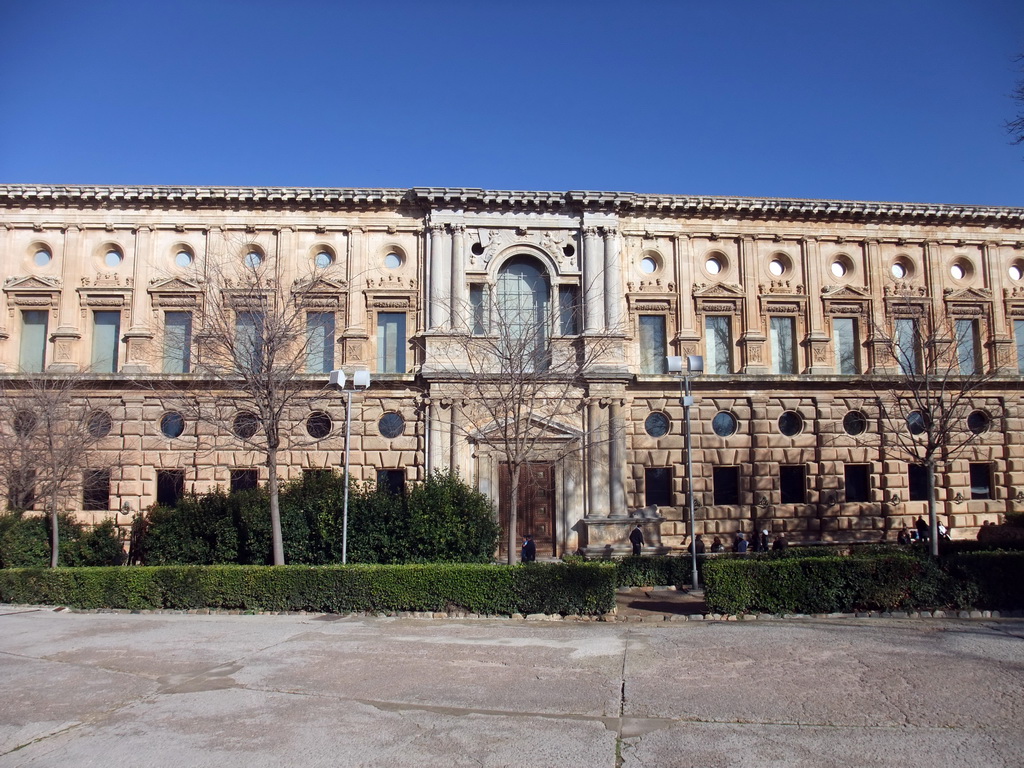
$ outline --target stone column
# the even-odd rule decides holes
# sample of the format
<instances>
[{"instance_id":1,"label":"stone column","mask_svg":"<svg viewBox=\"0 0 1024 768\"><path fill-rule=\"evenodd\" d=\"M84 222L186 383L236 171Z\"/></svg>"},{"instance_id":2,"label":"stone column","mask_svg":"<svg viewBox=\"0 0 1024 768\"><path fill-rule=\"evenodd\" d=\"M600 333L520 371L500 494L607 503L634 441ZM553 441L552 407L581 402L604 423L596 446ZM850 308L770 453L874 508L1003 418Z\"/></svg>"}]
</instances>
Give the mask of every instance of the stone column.
<instances>
[{"instance_id":1,"label":"stone column","mask_svg":"<svg viewBox=\"0 0 1024 768\"><path fill-rule=\"evenodd\" d=\"M14 256L8 254L14 251L10 244L12 224L0 225L0 264L8 264ZM18 348L4 344L3 354L0 358L0 371L17 371L20 363ZM7 296L6 292L0 292L0 341L5 342L9 339L11 329L7 327L5 318L9 317ZM17 328L20 324L20 314L15 312L11 322ZM50 314L48 311L48 326L50 323Z\"/></svg>"},{"instance_id":2,"label":"stone column","mask_svg":"<svg viewBox=\"0 0 1024 768\"><path fill-rule=\"evenodd\" d=\"M125 362L121 370L126 373L143 373L150 371L154 358L150 348L154 334L150 326L150 314L148 310L148 293L146 289L149 280L150 268L154 261L152 229L143 226L136 229L136 233L133 265L132 290L130 302L130 321L128 330L124 335L126 346Z\"/></svg>"},{"instance_id":3,"label":"stone column","mask_svg":"<svg viewBox=\"0 0 1024 768\"><path fill-rule=\"evenodd\" d=\"M597 398L592 398L587 405L588 438L589 448L587 456L588 504L587 517L607 517L609 513L609 496L607 492L608 485L607 432L604 413Z\"/></svg>"},{"instance_id":4,"label":"stone column","mask_svg":"<svg viewBox=\"0 0 1024 768\"><path fill-rule=\"evenodd\" d=\"M80 285L81 273L79 266L85 263L85 254L81 253L82 239L80 227L70 225L65 229L62 261L61 288L58 327L51 335L54 343L54 354L50 369L56 371L70 372L79 370L82 351L78 348L82 335L76 286Z\"/></svg>"},{"instance_id":5,"label":"stone column","mask_svg":"<svg viewBox=\"0 0 1024 768\"><path fill-rule=\"evenodd\" d=\"M440 401L431 397L428 401L427 428L428 432L427 438L428 452L428 474L444 468L446 449L443 431L443 422Z\"/></svg>"},{"instance_id":6,"label":"stone column","mask_svg":"<svg viewBox=\"0 0 1024 768\"><path fill-rule=\"evenodd\" d=\"M1004 297L1005 273L1001 263L998 243L986 242L983 246L983 260L987 286L991 290L992 302L992 326L989 332L991 351L989 361L989 370L998 370L1006 367L1008 373L1015 373L1015 345L1012 324L1007 321Z\"/></svg>"},{"instance_id":7,"label":"stone column","mask_svg":"<svg viewBox=\"0 0 1024 768\"><path fill-rule=\"evenodd\" d=\"M696 327L696 321L694 305L692 294L696 267L694 260L692 241L688 235L679 235L674 238L675 252L675 278L677 283L676 292L681 297L680 304L680 337L695 338L699 340L701 333Z\"/></svg>"},{"instance_id":8,"label":"stone column","mask_svg":"<svg viewBox=\"0 0 1024 768\"><path fill-rule=\"evenodd\" d=\"M437 330L447 326L448 318L445 301L445 293L448 289L444 280L445 271L443 262L445 257L444 241L445 237L444 224L430 224L430 245L428 257L429 267L429 330Z\"/></svg>"},{"instance_id":9,"label":"stone column","mask_svg":"<svg viewBox=\"0 0 1024 768\"><path fill-rule=\"evenodd\" d=\"M809 237L801 239L801 252L804 277L808 298L807 308L808 314L808 327L807 344L810 354L808 365L808 374L833 374L836 368L827 364L829 336L825 331L823 309L821 298L822 274L819 242L814 238Z\"/></svg>"},{"instance_id":10,"label":"stone column","mask_svg":"<svg viewBox=\"0 0 1024 768\"><path fill-rule=\"evenodd\" d=\"M604 228L604 309L606 329L612 333L621 334L625 331L623 320L624 315L623 308L625 297L622 284L621 241L617 230L613 228Z\"/></svg>"},{"instance_id":11,"label":"stone column","mask_svg":"<svg viewBox=\"0 0 1024 768\"><path fill-rule=\"evenodd\" d=\"M366 338L368 334L368 326L367 309L364 291L366 284L367 263L366 244L366 236L364 230L355 227L348 233L347 244L348 259L345 278L348 284L348 294L346 302L347 319L346 334Z\"/></svg>"},{"instance_id":12,"label":"stone column","mask_svg":"<svg viewBox=\"0 0 1024 768\"><path fill-rule=\"evenodd\" d=\"M584 297L585 333L589 334L598 333L604 329L604 316L602 266L601 246L596 228L592 227L585 227L583 234L584 248L583 291Z\"/></svg>"},{"instance_id":13,"label":"stone column","mask_svg":"<svg viewBox=\"0 0 1024 768\"><path fill-rule=\"evenodd\" d=\"M625 489L626 461L626 449L625 426L622 401L616 398L612 400L609 409L609 492L610 515L616 516L627 515Z\"/></svg>"},{"instance_id":14,"label":"stone column","mask_svg":"<svg viewBox=\"0 0 1024 768\"><path fill-rule=\"evenodd\" d=\"M767 338L762 328L762 319L760 309L756 243L752 237L744 236L739 241L739 254L741 265L741 271L745 293L743 314L744 318L744 330L740 343L742 358L742 372L749 374L765 374L769 370L764 358L764 348Z\"/></svg>"},{"instance_id":15,"label":"stone column","mask_svg":"<svg viewBox=\"0 0 1024 768\"><path fill-rule=\"evenodd\" d=\"M866 372L871 373L892 370L894 363L889 352L889 345L883 283L885 278L883 265L881 259L879 241L867 238L864 242L865 261L867 272L869 293L871 297L870 312L866 319L870 327L866 329L869 351Z\"/></svg>"},{"instance_id":16,"label":"stone column","mask_svg":"<svg viewBox=\"0 0 1024 768\"><path fill-rule=\"evenodd\" d=\"M461 224L452 225L452 251L450 275L450 296L451 326L453 330L460 331L466 329L467 303L465 269L465 226Z\"/></svg>"}]
</instances>

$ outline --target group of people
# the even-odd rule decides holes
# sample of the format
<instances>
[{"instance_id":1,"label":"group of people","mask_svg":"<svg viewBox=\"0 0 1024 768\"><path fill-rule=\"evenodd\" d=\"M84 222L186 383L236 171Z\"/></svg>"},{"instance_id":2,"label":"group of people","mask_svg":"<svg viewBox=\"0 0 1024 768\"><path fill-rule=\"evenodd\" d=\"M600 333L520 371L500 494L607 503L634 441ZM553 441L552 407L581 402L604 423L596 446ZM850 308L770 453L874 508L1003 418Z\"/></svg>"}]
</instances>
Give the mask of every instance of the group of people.
<instances>
[{"instance_id":1,"label":"group of people","mask_svg":"<svg viewBox=\"0 0 1024 768\"><path fill-rule=\"evenodd\" d=\"M928 522L923 517L919 516L914 525L914 530L910 530L905 524L897 536L897 544L904 546L909 545L915 541L929 542L931 538L931 531ZM939 541L949 541L950 537L947 527L939 522L937 528Z\"/></svg>"},{"instance_id":2,"label":"group of people","mask_svg":"<svg viewBox=\"0 0 1024 768\"><path fill-rule=\"evenodd\" d=\"M774 541L769 544L769 533L767 529L763 529L760 533L752 535L749 542L743 533L738 533L732 546L732 551L737 553L778 551L786 549L790 544L783 533L778 534ZM629 535L633 555L640 555L645 542L641 525L637 524ZM695 552L699 555L708 553L707 546L701 534L697 534L694 540ZM725 552L725 546L720 537L714 536L710 548L710 553L715 554Z\"/></svg>"}]
</instances>

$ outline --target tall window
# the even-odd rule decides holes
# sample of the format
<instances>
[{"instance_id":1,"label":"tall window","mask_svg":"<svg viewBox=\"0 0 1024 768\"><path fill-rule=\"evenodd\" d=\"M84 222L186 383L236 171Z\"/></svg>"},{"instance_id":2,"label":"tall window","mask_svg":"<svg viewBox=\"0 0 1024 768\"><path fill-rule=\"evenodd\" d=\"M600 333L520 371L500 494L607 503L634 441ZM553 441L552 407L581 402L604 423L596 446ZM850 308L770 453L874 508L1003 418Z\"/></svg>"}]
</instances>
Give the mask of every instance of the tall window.
<instances>
[{"instance_id":1,"label":"tall window","mask_svg":"<svg viewBox=\"0 0 1024 768\"><path fill-rule=\"evenodd\" d=\"M1014 320L1015 336L1018 361L1018 372L1024 376L1024 320Z\"/></svg>"},{"instance_id":2,"label":"tall window","mask_svg":"<svg viewBox=\"0 0 1024 768\"><path fill-rule=\"evenodd\" d=\"M488 317L488 299L487 286L483 284L470 284L470 290L471 328L473 335L483 335L487 333L489 328Z\"/></svg>"},{"instance_id":3,"label":"tall window","mask_svg":"<svg viewBox=\"0 0 1024 768\"><path fill-rule=\"evenodd\" d=\"M980 342L978 321L973 319L958 319L955 324L956 336L956 345L959 374L964 375L973 375L979 372L980 366Z\"/></svg>"},{"instance_id":4,"label":"tall window","mask_svg":"<svg viewBox=\"0 0 1024 768\"><path fill-rule=\"evenodd\" d=\"M83 509L90 511L108 510L110 506L110 471L105 469L87 470L83 473L82 500Z\"/></svg>"},{"instance_id":5,"label":"tall window","mask_svg":"<svg viewBox=\"0 0 1024 768\"><path fill-rule=\"evenodd\" d=\"M404 373L406 369L406 313L377 313L377 371L381 373Z\"/></svg>"},{"instance_id":6,"label":"tall window","mask_svg":"<svg viewBox=\"0 0 1024 768\"><path fill-rule=\"evenodd\" d=\"M165 373L190 373L190 364L192 327L192 313L179 311L165 313L163 371Z\"/></svg>"},{"instance_id":7,"label":"tall window","mask_svg":"<svg viewBox=\"0 0 1024 768\"><path fill-rule=\"evenodd\" d=\"M262 367L264 359L264 313L256 311L244 311L238 313L236 317L236 331L235 340L236 350L235 359L238 365L246 370L253 371L258 370Z\"/></svg>"},{"instance_id":8,"label":"tall window","mask_svg":"<svg viewBox=\"0 0 1024 768\"><path fill-rule=\"evenodd\" d=\"M537 370L546 368L549 317L550 287L546 272L534 259L522 257L511 260L502 267L498 277L496 299L500 332L510 346L508 352L522 357Z\"/></svg>"},{"instance_id":9,"label":"tall window","mask_svg":"<svg viewBox=\"0 0 1024 768\"><path fill-rule=\"evenodd\" d=\"M405 491L405 470L399 469L378 469L376 474L378 487L394 494L404 495Z\"/></svg>"},{"instance_id":10,"label":"tall window","mask_svg":"<svg viewBox=\"0 0 1024 768\"><path fill-rule=\"evenodd\" d=\"M894 344L894 352L898 366L903 374L910 375L918 373L920 368L919 351L918 325L916 320L911 318L897 318L894 324L895 335Z\"/></svg>"},{"instance_id":11,"label":"tall window","mask_svg":"<svg viewBox=\"0 0 1024 768\"><path fill-rule=\"evenodd\" d=\"M639 320L639 331L641 366L641 372L651 374L665 373L667 369L667 339L666 318L662 315L640 315Z\"/></svg>"},{"instance_id":12,"label":"tall window","mask_svg":"<svg viewBox=\"0 0 1024 768\"><path fill-rule=\"evenodd\" d=\"M706 337L705 341L706 351L705 371L710 374L727 374L732 372L731 349L732 351L731 324L729 316L706 316L705 321L705 327Z\"/></svg>"},{"instance_id":13,"label":"tall window","mask_svg":"<svg viewBox=\"0 0 1024 768\"><path fill-rule=\"evenodd\" d=\"M118 363L118 352L120 321L120 311L95 311L93 318L92 370L96 373L112 373L117 371Z\"/></svg>"},{"instance_id":14,"label":"tall window","mask_svg":"<svg viewBox=\"0 0 1024 768\"><path fill-rule=\"evenodd\" d=\"M580 317L581 313L580 290L578 286L572 285L564 285L559 287L559 316L560 334L564 336L578 335L580 331Z\"/></svg>"},{"instance_id":15,"label":"tall window","mask_svg":"<svg viewBox=\"0 0 1024 768\"><path fill-rule=\"evenodd\" d=\"M232 469L230 472L229 488L231 493L256 489L259 485L259 471L256 469Z\"/></svg>"},{"instance_id":16,"label":"tall window","mask_svg":"<svg viewBox=\"0 0 1024 768\"><path fill-rule=\"evenodd\" d=\"M307 312L307 357L306 368L308 372L319 373L329 372L334 369L334 358L335 314L331 312Z\"/></svg>"},{"instance_id":17,"label":"tall window","mask_svg":"<svg viewBox=\"0 0 1024 768\"><path fill-rule=\"evenodd\" d=\"M927 488L928 484L928 473L926 465L916 464L908 464L908 495L910 501L923 501L927 500L928 496Z\"/></svg>"},{"instance_id":18,"label":"tall window","mask_svg":"<svg viewBox=\"0 0 1024 768\"><path fill-rule=\"evenodd\" d=\"M175 507L184 494L184 486L185 474L184 470L157 470L157 504L161 506Z\"/></svg>"},{"instance_id":19,"label":"tall window","mask_svg":"<svg viewBox=\"0 0 1024 768\"><path fill-rule=\"evenodd\" d=\"M43 372L45 365L45 357L47 334L48 312L41 310L24 310L22 314L22 330L20 346L20 367L22 371L34 373Z\"/></svg>"},{"instance_id":20,"label":"tall window","mask_svg":"<svg viewBox=\"0 0 1024 768\"><path fill-rule=\"evenodd\" d=\"M36 504L36 473L34 469L12 469L7 478L7 502L8 510L31 510Z\"/></svg>"},{"instance_id":21,"label":"tall window","mask_svg":"<svg viewBox=\"0 0 1024 768\"><path fill-rule=\"evenodd\" d=\"M859 348L857 322L855 318L834 318L833 323L833 329L837 372L842 375L852 375L860 372L858 349Z\"/></svg>"},{"instance_id":22,"label":"tall window","mask_svg":"<svg viewBox=\"0 0 1024 768\"><path fill-rule=\"evenodd\" d=\"M672 467L647 467L645 471L645 505L668 506L672 505Z\"/></svg>"},{"instance_id":23,"label":"tall window","mask_svg":"<svg viewBox=\"0 0 1024 768\"><path fill-rule=\"evenodd\" d=\"M740 504L739 483L739 466L714 466L713 471L713 504L718 505L736 505Z\"/></svg>"},{"instance_id":24,"label":"tall window","mask_svg":"<svg viewBox=\"0 0 1024 768\"><path fill-rule=\"evenodd\" d=\"M992 499L992 463L970 463L969 468L971 491L971 499Z\"/></svg>"},{"instance_id":25,"label":"tall window","mask_svg":"<svg viewBox=\"0 0 1024 768\"><path fill-rule=\"evenodd\" d=\"M772 372L776 374L795 374L797 370L795 339L795 318L784 316L770 316L770 333L772 360Z\"/></svg>"},{"instance_id":26,"label":"tall window","mask_svg":"<svg viewBox=\"0 0 1024 768\"><path fill-rule=\"evenodd\" d=\"M801 504L806 502L806 467L802 465L782 465L780 469L780 500L782 504Z\"/></svg>"},{"instance_id":27,"label":"tall window","mask_svg":"<svg viewBox=\"0 0 1024 768\"><path fill-rule=\"evenodd\" d=\"M844 469L845 491L845 498L847 502L870 502L870 464L845 464Z\"/></svg>"}]
</instances>

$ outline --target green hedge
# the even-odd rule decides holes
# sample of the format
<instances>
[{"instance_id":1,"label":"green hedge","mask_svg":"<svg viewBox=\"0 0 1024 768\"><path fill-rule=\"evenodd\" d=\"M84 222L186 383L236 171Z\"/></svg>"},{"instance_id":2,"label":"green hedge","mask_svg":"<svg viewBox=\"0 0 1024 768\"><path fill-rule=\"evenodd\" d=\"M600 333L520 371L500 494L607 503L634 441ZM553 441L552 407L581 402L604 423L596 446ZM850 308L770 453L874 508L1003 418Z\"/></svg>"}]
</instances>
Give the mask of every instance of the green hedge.
<instances>
[{"instance_id":1,"label":"green hedge","mask_svg":"<svg viewBox=\"0 0 1024 768\"><path fill-rule=\"evenodd\" d=\"M940 562L910 553L892 552L809 558L776 558L768 557L724 559L707 562L704 567L705 599L710 610L723 613L765 612L770 613L823 613L862 610L907 610L919 608L953 607L1014 608L1024 605L1024 553L975 553L952 556Z\"/></svg>"},{"instance_id":2,"label":"green hedge","mask_svg":"<svg viewBox=\"0 0 1024 768\"><path fill-rule=\"evenodd\" d=\"M334 613L357 611L377 612L462 610L484 614L538 613L601 614L615 607L615 567L605 564L536 564L514 567L470 564L425 564L421 565L279 566L172 566L112 568L10 569L0 571L0 602L59 605L81 608L168 609L205 608L278 611L301 610Z\"/></svg>"}]
</instances>

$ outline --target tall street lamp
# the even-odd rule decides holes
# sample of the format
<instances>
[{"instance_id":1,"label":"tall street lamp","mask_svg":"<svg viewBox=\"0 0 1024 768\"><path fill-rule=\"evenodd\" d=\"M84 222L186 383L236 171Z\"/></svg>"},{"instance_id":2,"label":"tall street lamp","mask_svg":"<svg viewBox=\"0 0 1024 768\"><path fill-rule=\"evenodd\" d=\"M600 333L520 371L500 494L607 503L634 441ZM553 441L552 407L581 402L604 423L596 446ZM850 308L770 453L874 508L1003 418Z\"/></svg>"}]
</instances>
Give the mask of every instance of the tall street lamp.
<instances>
[{"instance_id":1,"label":"tall street lamp","mask_svg":"<svg viewBox=\"0 0 1024 768\"><path fill-rule=\"evenodd\" d=\"M347 564L347 538L348 516L350 436L351 418L351 397L353 389L359 388L364 390L370 386L370 375L368 370L358 370L354 372L351 381L352 389L346 389L347 378L343 370L331 370L329 384L337 387L346 393L346 411L344 453L344 482L342 564Z\"/></svg>"},{"instance_id":2,"label":"tall street lamp","mask_svg":"<svg viewBox=\"0 0 1024 768\"><path fill-rule=\"evenodd\" d=\"M690 393L690 375L698 375L704 372L703 356L689 355L684 358L679 356L667 356L668 372L681 374L681 402L684 412L685 434L685 448L687 475L687 499L691 545L692 566L691 581L693 590L698 589L698 573L696 543L695 516L692 471L692 456L690 410L694 400Z\"/></svg>"}]
</instances>

